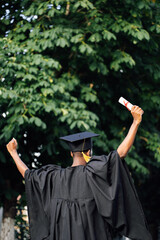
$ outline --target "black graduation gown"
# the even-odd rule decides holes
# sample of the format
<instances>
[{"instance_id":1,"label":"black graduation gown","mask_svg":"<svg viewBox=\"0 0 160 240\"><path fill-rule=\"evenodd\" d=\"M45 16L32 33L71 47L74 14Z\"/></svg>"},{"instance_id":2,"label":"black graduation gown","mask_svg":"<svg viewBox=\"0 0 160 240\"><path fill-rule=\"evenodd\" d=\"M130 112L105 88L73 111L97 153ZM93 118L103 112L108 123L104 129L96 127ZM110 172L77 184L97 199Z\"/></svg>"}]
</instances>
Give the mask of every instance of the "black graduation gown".
<instances>
[{"instance_id":1,"label":"black graduation gown","mask_svg":"<svg viewBox=\"0 0 160 240\"><path fill-rule=\"evenodd\" d=\"M116 230L120 234L135 240L150 240L152 239L147 227L146 221L134 186L124 160L120 159L117 151L113 151L107 156L93 156L88 164L85 166L68 167L64 169L56 165L48 165L36 170L27 170L25 173L25 180L27 201L29 216L31 240L41 240L43 239L52 240L109 240L113 239L111 235L112 229Z\"/></svg>"}]
</instances>

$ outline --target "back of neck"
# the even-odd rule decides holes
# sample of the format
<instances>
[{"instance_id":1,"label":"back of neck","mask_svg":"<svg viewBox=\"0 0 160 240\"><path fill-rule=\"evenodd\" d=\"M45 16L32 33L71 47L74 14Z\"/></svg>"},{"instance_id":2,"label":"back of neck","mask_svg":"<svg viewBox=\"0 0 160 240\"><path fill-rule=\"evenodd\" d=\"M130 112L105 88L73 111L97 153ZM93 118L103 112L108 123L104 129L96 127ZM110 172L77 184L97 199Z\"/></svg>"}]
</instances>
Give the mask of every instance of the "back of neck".
<instances>
[{"instance_id":1,"label":"back of neck","mask_svg":"<svg viewBox=\"0 0 160 240\"><path fill-rule=\"evenodd\" d=\"M83 157L79 157L77 158L75 157L73 161L72 167L73 166L77 166L82 165L86 166L86 162Z\"/></svg>"}]
</instances>

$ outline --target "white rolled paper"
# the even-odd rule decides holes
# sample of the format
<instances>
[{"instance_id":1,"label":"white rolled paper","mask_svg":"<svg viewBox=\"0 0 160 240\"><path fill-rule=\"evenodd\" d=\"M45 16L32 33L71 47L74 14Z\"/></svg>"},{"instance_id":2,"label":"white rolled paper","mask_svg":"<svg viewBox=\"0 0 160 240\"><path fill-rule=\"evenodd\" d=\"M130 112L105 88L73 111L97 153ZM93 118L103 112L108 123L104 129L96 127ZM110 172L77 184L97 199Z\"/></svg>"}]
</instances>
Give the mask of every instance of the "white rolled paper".
<instances>
[{"instance_id":1,"label":"white rolled paper","mask_svg":"<svg viewBox=\"0 0 160 240\"><path fill-rule=\"evenodd\" d=\"M124 98L122 97L120 97L119 102L120 103L126 107L130 112L131 110L131 109L133 106L131 103Z\"/></svg>"}]
</instances>

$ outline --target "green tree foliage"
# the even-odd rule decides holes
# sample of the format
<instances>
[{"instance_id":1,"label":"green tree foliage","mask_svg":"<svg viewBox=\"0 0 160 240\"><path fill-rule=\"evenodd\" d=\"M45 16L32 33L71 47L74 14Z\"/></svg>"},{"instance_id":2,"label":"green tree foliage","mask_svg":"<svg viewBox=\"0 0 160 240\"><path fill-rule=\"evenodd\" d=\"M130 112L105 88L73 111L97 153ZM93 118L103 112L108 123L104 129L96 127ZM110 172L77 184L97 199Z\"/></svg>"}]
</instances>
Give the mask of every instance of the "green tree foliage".
<instances>
[{"instance_id":1,"label":"green tree foliage","mask_svg":"<svg viewBox=\"0 0 160 240\"><path fill-rule=\"evenodd\" d=\"M126 160L130 167L138 185L151 182L150 176L154 175L158 180L158 169L160 165L160 110L160 69L159 60L160 28L160 10L158 2L147 0L130 0L120 1L114 0L110 1L100 0L72 0L68 1L60 0L36 1L25 0L12 2L2 1L1 6L2 21L1 26L3 30L0 40L1 51L0 56L0 108L1 120L0 124L1 132L0 138L1 148L0 157L1 167L0 171L1 181L1 203L5 199L15 197L20 192L21 182L15 168L6 153L5 145L13 135L18 140L22 157L29 167L53 162L65 166L69 163L69 155L63 152L62 144L58 140L59 136L85 130L96 131L102 135L95 140L95 150L97 154L107 153L111 150L116 149L126 134L132 120L128 111L118 104L118 98L122 96L144 109L145 113L135 144ZM141 196L145 202L147 198L146 209L149 205L148 193ZM6 189L6 180L10 183ZM154 191L151 184L150 192ZM154 219L158 219L158 213Z\"/></svg>"}]
</instances>

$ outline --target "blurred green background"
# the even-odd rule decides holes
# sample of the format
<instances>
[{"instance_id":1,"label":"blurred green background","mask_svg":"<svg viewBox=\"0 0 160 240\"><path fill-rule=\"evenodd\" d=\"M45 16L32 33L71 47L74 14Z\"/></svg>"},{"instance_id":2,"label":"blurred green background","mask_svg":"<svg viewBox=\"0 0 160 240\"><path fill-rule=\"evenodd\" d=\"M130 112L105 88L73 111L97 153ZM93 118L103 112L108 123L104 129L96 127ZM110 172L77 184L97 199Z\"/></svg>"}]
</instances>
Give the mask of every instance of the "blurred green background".
<instances>
[{"instance_id":1,"label":"blurred green background","mask_svg":"<svg viewBox=\"0 0 160 240\"><path fill-rule=\"evenodd\" d=\"M15 0L9 1L1 0L0 5L0 115L0 203L4 210L4 215L12 218L16 215L17 198L19 194L24 195L24 182L6 150L6 145L13 136L17 139L21 156L28 167L39 167L47 163L59 164L65 167L71 163L69 152L66 145L60 141L58 137L82 131L92 131L100 134L100 137L94 140L94 154L107 154L112 150L116 149L124 138L132 122L132 116L125 108L118 103L119 96L123 96L132 103L141 107L145 112L134 145L126 159L132 175L144 209L154 240L158 240L158 226L160 222L160 210L159 206L160 192L159 184L160 180L160 50L160 2L155 0L67 0L51 0L47 1L41 0ZM22 203L25 205L25 198Z\"/></svg>"}]
</instances>

